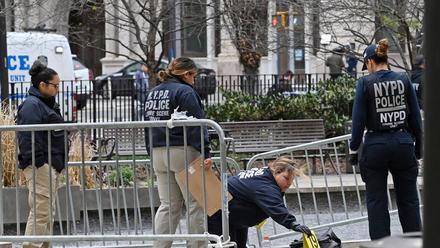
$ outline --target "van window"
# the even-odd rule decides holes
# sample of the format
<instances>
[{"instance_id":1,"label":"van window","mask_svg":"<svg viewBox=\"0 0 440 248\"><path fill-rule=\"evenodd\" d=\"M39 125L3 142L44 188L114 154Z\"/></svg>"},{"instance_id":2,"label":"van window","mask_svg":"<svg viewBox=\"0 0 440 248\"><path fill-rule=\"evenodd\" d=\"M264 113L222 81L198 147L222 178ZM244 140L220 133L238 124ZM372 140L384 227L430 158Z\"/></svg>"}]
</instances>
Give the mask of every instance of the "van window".
<instances>
[{"instance_id":1,"label":"van window","mask_svg":"<svg viewBox=\"0 0 440 248\"><path fill-rule=\"evenodd\" d=\"M73 66L74 70L77 70L86 69L86 68L82 63L75 59L73 59Z\"/></svg>"}]
</instances>

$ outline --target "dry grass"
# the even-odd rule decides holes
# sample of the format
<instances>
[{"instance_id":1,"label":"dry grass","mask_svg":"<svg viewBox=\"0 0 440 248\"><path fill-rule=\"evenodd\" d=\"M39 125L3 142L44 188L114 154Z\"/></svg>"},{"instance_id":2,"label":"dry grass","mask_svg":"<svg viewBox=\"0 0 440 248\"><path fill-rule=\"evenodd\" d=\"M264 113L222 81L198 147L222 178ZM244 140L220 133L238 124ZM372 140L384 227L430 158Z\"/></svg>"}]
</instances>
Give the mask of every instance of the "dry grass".
<instances>
[{"instance_id":1,"label":"dry grass","mask_svg":"<svg viewBox=\"0 0 440 248\"><path fill-rule=\"evenodd\" d=\"M69 152L69 161L82 161L81 137L81 133L76 131L71 137L71 144ZM70 182L72 184L81 185L81 174L80 167L68 167L69 172ZM93 188L95 184L95 180L93 178L93 173L92 169L88 166L84 168L85 170L85 174L86 188ZM93 155L93 151L88 138L84 138L84 161L89 161Z\"/></svg>"},{"instance_id":2,"label":"dry grass","mask_svg":"<svg viewBox=\"0 0 440 248\"><path fill-rule=\"evenodd\" d=\"M1 135L1 144L3 164L3 181L5 187L16 187L16 168L17 164L16 153L17 150L16 145L16 132L3 132ZM81 137L79 131L71 136L71 145L69 151L69 161L81 161ZM0 108L0 125L15 125L15 121L14 114L5 108ZM69 168L70 179L71 183L79 185L81 181L80 167ZM86 187L90 188L94 187L93 172L89 167L85 167ZM93 151L88 138L85 139L84 156L85 161L90 160L93 154ZM19 169L19 174L20 176L19 185L25 185L25 179L23 174Z\"/></svg>"},{"instance_id":3,"label":"dry grass","mask_svg":"<svg viewBox=\"0 0 440 248\"><path fill-rule=\"evenodd\" d=\"M3 132L1 135L1 143L3 167L3 179L5 187L16 187L16 167L17 163L16 156L16 136L15 132ZM3 107L0 110L0 125L15 125L14 114L10 112L7 108ZM24 184L24 177L22 173L20 173L20 177L19 184L22 185Z\"/></svg>"}]
</instances>

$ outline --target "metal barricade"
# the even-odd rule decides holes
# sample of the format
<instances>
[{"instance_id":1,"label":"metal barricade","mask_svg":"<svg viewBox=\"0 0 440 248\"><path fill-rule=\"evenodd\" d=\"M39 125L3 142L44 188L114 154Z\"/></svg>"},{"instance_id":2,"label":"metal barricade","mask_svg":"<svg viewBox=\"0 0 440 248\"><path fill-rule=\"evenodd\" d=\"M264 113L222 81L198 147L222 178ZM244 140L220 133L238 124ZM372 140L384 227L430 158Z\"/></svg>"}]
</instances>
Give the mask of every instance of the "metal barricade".
<instances>
[{"instance_id":1,"label":"metal barricade","mask_svg":"<svg viewBox=\"0 0 440 248\"><path fill-rule=\"evenodd\" d=\"M227 184L227 175L239 170L234 161L226 157L225 136L220 126L212 120L180 120L137 122L64 124L40 125L24 125L0 126L0 139L5 133L30 132L32 141L32 162L27 179L35 190L29 195L29 202L33 207L33 212L37 212L38 187L43 186L48 192L49 235L35 236L35 231L40 220L35 215L30 220L34 235L25 235L20 224L26 222L25 217L28 213L27 190L20 185L19 175L21 170L15 167L15 186L7 188L1 182L0 194L0 241L17 242L49 242L66 247L79 245L92 247L103 246L146 247L152 246L151 241L174 241L173 245L179 246L191 241L204 241L210 247L230 247L234 245L229 238ZM203 188L203 232L194 234L189 231L192 218L190 211L186 211L184 220L179 217L178 235L173 230L173 226L168 226L171 231L165 234L157 234L155 230L156 224L154 218L159 203L157 177L154 167L156 157L151 146L148 157L139 155L135 151L129 156L119 155L117 144L113 160L106 161L98 154L97 161L88 161L86 149L88 141L87 135L93 131L99 134L104 129L128 128L133 130L143 128L149 133L149 141L152 145L152 128L164 127L166 132L165 163L167 177L175 176L171 169L170 147L170 129L175 128L182 128L184 136L183 153L185 158L183 162L186 173L185 188L183 198L189 199L188 173L189 169L188 152L190 146L187 141L189 127L198 127L200 131L202 154L204 145L203 133L205 126L216 130L219 138L220 156L212 159L219 168L218 173L221 183L221 192L222 236L208 234L207 217L207 192ZM52 164L54 157L51 150L52 134L55 130L63 133L67 137L69 132L79 134L80 144L79 161L63 161L68 165L61 175L62 179L62 186L51 183L59 175L48 170L46 182L38 181L40 170L35 169L36 159L36 147L39 143L36 137L47 137L47 149L48 164ZM18 141L15 137L15 158L18 162ZM0 165L4 162L2 142L0 146ZM64 140L64 150L67 155L69 149L68 140ZM169 199L172 193L168 182L166 193ZM205 170L201 170L203 186L205 184ZM132 147L136 147L134 131L132 137ZM116 144L119 139L117 131L114 136ZM3 179L3 165L0 170L0 178ZM186 210L190 207L186 200ZM144 178L140 179L141 171ZM180 205L179 212L183 209ZM131 177L131 181L126 178Z\"/></svg>"},{"instance_id":2,"label":"metal barricade","mask_svg":"<svg viewBox=\"0 0 440 248\"><path fill-rule=\"evenodd\" d=\"M316 230L331 227L347 225L367 220L365 201L363 203L361 192L365 189L365 185L362 181L360 175L356 173L357 169L353 165L351 170L347 170L348 165L345 159L347 146L352 135L344 135L338 137L326 139L318 141L271 151L255 155L249 161L247 165L247 169L257 166L266 166L275 159L282 156L286 156L296 160L299 164L303 166L304 173L303 177L295 178L293 186L286 192L297 197L293 200L298 207L299 211L294 213L298 220L306 224L312 229ZM290 237L293 242L292 235L299 234L291 231L285 231L280 233L280 229L287 230L273 221L272 226L273 233L268 237L272 241ZM393 206L394 193L390 191L394 188L391 176L389 174L388 181L388 198L390 215L395 215L397 212L397 206ZM347 205L347 197L354 198L357 202L357 206ZM417 183L419 198L421 200L420 194L422 181L420 177ZM312 174L312 164L320 168L316 169L321 174ZM342 171L344 163L347 171ZM423 204L419 207L423 211ZM257 237L262 237L261 232ZM261 244L261 238L257 241Z\"/></svg>"}]
</instances>

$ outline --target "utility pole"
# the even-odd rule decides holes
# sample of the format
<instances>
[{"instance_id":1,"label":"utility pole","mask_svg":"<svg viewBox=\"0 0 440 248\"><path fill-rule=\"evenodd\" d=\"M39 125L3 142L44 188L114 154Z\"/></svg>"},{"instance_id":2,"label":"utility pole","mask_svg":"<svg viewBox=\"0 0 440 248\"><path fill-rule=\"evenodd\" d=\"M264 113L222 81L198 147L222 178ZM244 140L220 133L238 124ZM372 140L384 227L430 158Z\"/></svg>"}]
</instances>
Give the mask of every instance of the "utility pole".
<instances>
[{"instance_id":1,"label":"utility pole","mask_svg":"<svg viewBox=\"0 0 440 248\"><path fill-rule=\"evenodd\" d=\"M8 80L7 56L7 44L6 37L7 33L6 24L6 5L5 0L0 0L0 69L1 93L2 105L5 104L5 105L9 104L9 94L8 89L9 91Z\"/></svg>"},{"instance_id":2,"label":"utility pole","mask_svg":"<svg viewBox=\"0 0 440 248\"><path fill-rule=\"evenodd\" d=\"M295 44L294 39L295 23L295 19L294 15L297 14L293 9L293 4L289 5L289 51L289 70L291 70L295 75Z\"/></svg>"},{"instance_id":3,"label":"utility pole","mask_svg":"<svg viewBox=\"0 0 440 248\"><path fill-rule=\"evenodd\" d=\"M278 74L281 71L290 70L293 72L295 71L294 60L294 27L295 23L294 15L298 14L292 9L294 8L290 4L288 11L277 11L272 17L272 26L277 29L277 54ZM284 57L281 59L281 54L287 54L287 58ZM279 61L282 60L285 67L281 67L281 62Z\"/></svg>"},{"instance_id":4,"label":"utility pole","mask_svg":"<svg viewBox=\"0 0 440 248\"><path fill-rule=\"evenodd\" d=\"M288 51L287 46L287 44L286 44L288 40L286 36L286 30L289 26L289 12L285 11L277 11L275 15L272 15L272 26L276 27L277 37L277 68L278 74L279 74L286 69L282 67L282 65L286 65L284 59L285 61L285 57L281 58L281 55L284 54L281 50L285 50Z\"/></svg>"}]
</instances>

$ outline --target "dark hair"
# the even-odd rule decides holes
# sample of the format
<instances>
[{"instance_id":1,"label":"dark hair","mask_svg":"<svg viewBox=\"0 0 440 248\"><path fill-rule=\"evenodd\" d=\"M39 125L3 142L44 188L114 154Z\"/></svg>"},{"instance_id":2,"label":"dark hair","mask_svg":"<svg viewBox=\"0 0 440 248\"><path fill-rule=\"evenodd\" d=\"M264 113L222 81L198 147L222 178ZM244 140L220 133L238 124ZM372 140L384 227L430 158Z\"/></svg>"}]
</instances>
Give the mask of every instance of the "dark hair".
<instances>
[{"instance_id":1,"label":"dark hair","mask_svg":"<svg viewBox=\"0 0 440 248\"><path fill-rule=\"evenodd\" d=\"M158 76L160 80L160 81L164 81L172 77L177 77L179 78L187 72L190 71L196 71L197 69L196 65L195 65L194 61L189 58L185 57L179 57L172 61L165 70L161 71L160 70Z\"/></svg>"},{"instance_id":2,"label":"dark hair","mask_svg":"<svg viewBox=\"0 0 440 248\"><path fill-rule=\"evenodd\" d=\"M381 39L378 43L375 52L375 54L372 59L373 59L376 64L379 64L388 63L388 46L389 48L388 40L386 39Z\"/></svg>"},{"instance_id":3,"label":"dark hair","mask_svg":"<svg viewBox=\"0 0 440 248\"><path fill-rule=\"evenodd\" d=\"M49 68L40 61L36 60L29 71L29 73L31 76L31 81L33 87L38 88L40 82L46 82L46 83L53 79L54 76L59 74L54 70L50 68Z\"/></svg>"}]
</instances>

